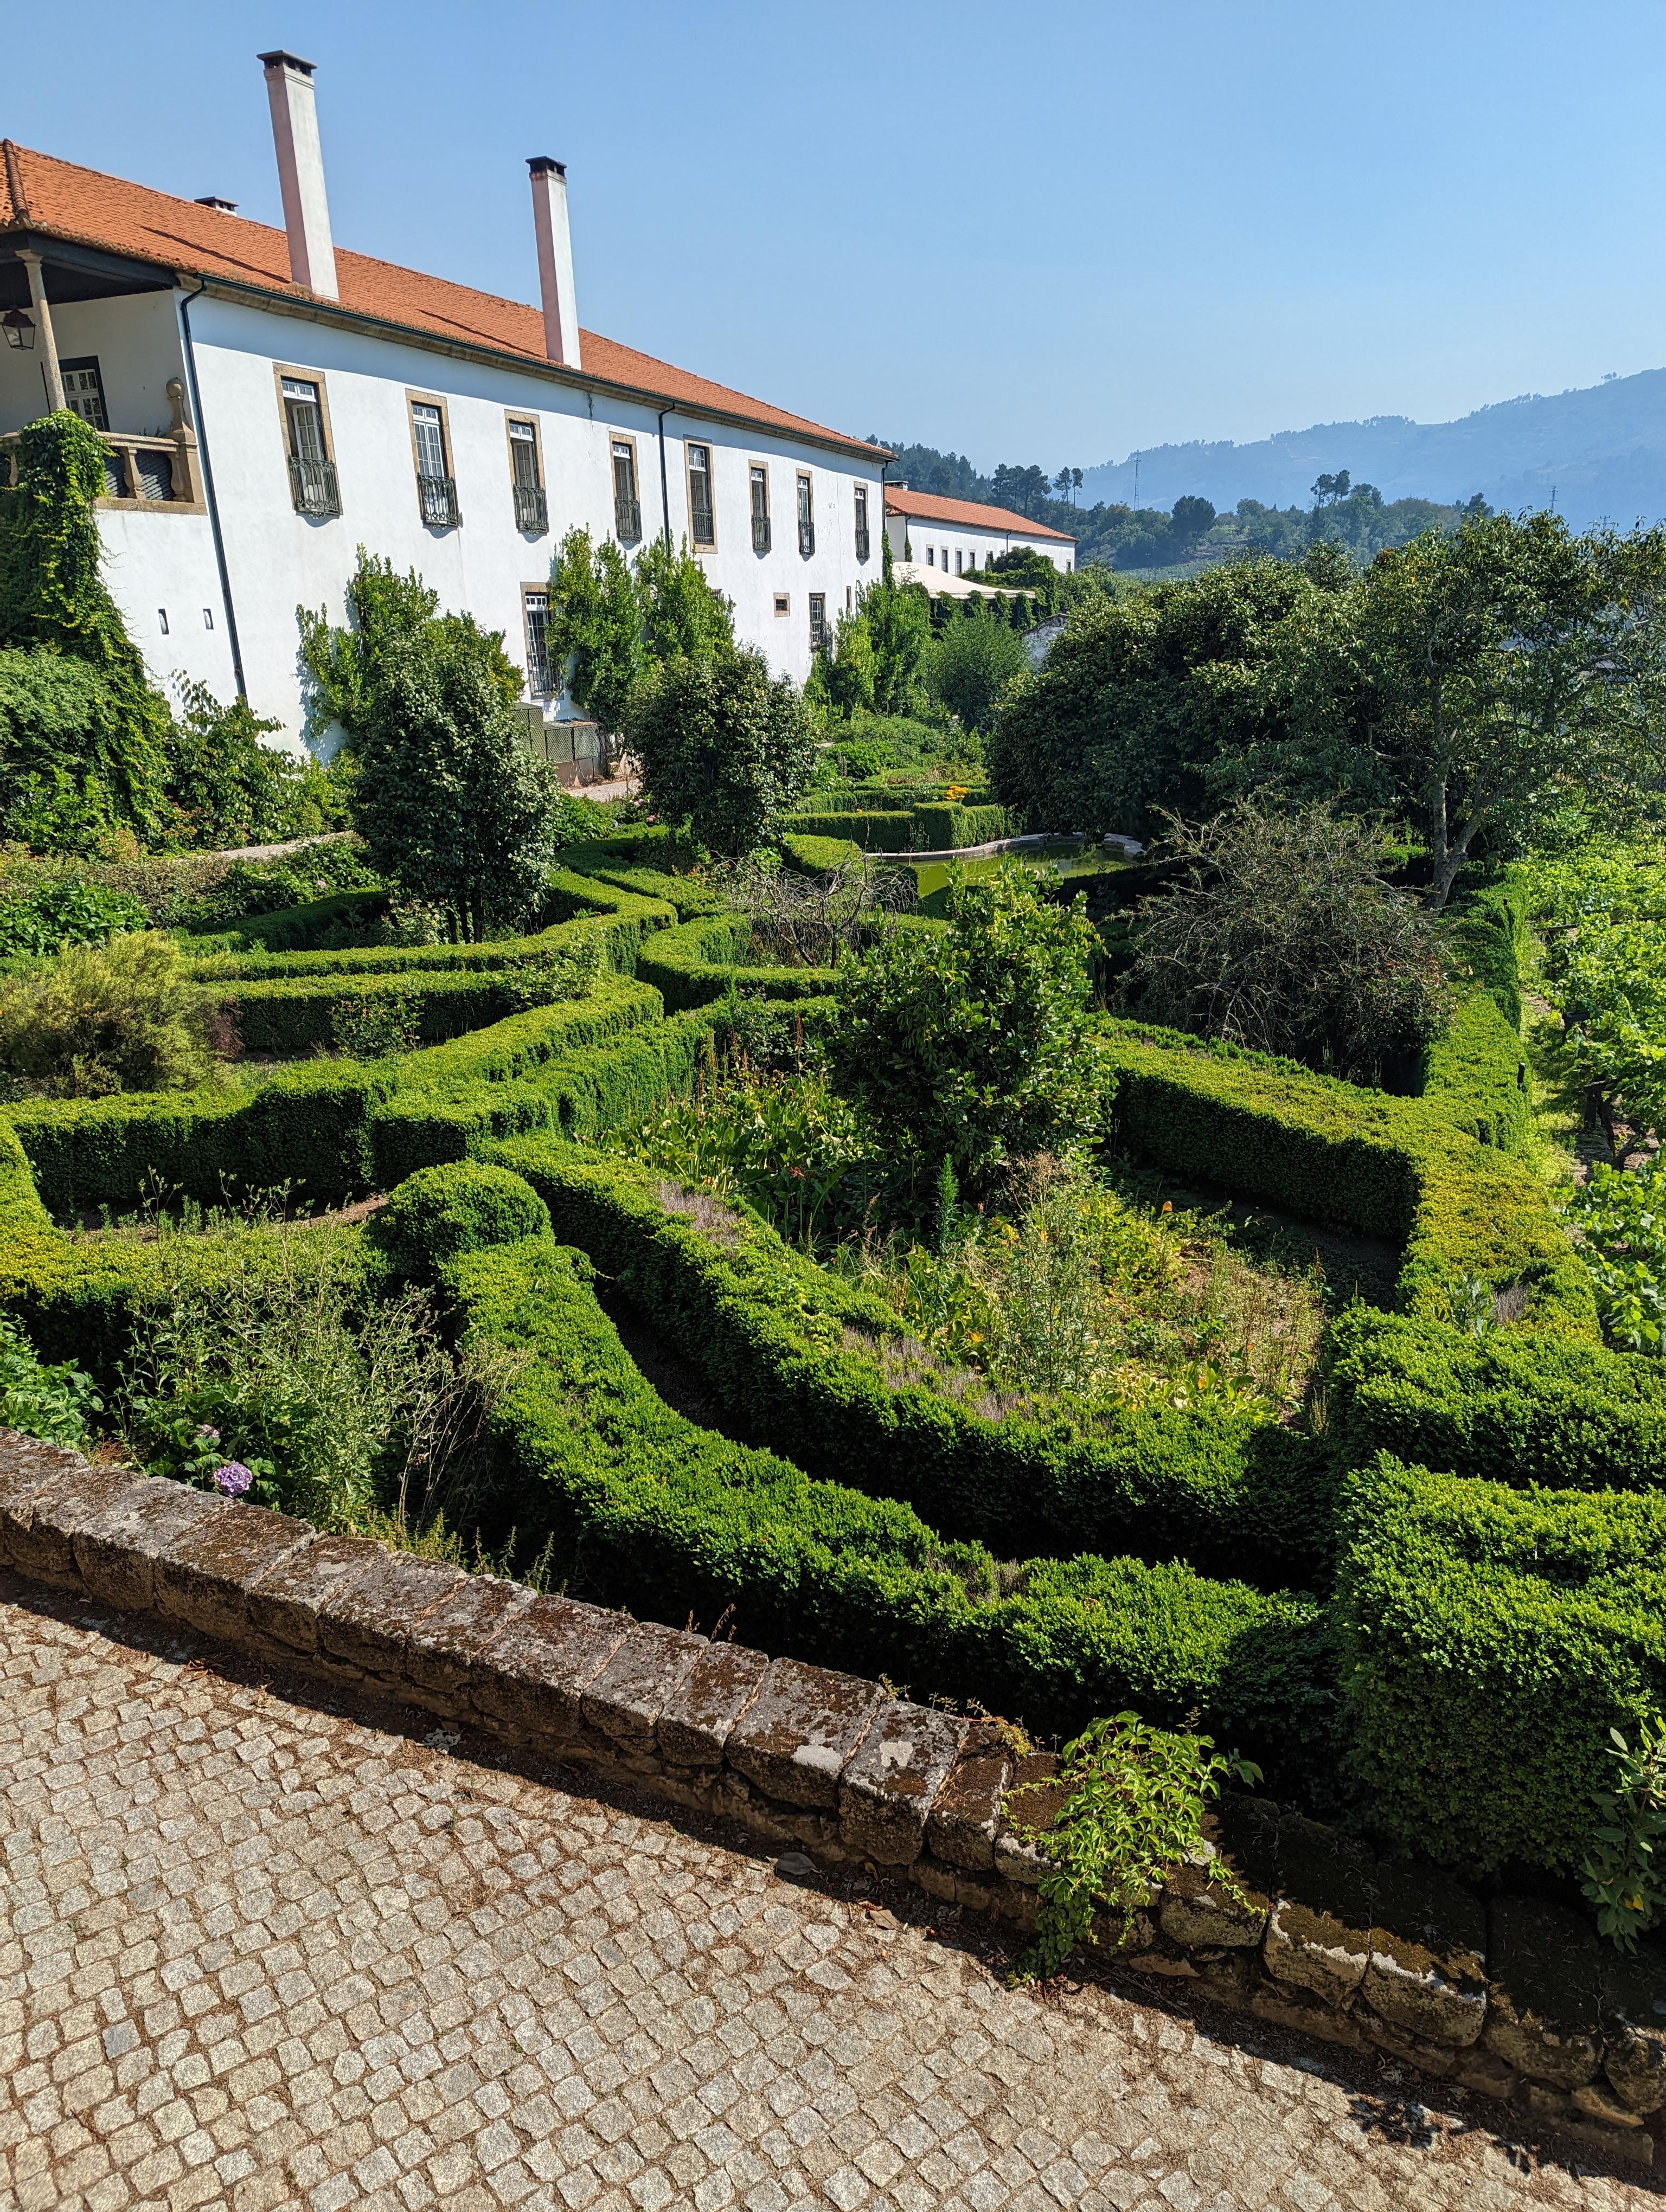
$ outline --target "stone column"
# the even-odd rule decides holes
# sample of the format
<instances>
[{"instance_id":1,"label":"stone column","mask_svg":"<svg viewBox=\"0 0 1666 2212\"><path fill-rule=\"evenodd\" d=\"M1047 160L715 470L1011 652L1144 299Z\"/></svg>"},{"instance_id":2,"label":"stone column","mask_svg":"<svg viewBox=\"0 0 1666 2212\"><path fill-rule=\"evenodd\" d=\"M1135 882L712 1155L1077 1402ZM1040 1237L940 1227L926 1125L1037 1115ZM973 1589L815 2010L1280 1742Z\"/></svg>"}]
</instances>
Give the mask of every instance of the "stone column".
<instances>
[{"instance_id":1,"label":"stone column","mask_svg":"<svg viewBox=\"0 0 1666 2212\"><path fill-rule=\"evenodd\" d=\"M41 256L33 250L19 248L15 256L26 269L34 315L43 345L43 358L50 411L63 410L66 403L42 270Z\"/></svg>"}]
</instances>

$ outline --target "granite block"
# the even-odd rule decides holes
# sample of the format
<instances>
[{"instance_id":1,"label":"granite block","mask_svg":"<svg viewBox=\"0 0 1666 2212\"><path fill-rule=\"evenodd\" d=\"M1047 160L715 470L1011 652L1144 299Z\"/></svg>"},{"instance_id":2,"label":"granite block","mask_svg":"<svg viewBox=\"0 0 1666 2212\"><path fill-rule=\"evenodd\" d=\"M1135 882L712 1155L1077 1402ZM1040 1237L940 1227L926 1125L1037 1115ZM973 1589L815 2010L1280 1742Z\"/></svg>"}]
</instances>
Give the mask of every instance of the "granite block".
<instances>
[{"instance_id":1,"label":"granite block","mask_svg":"<svg viewBox=\"0 0 1666 2212\"><path fill-rule=\"evenodd\" d=\"M973 1872L993 1869L994 1840L1014 1764L1013 1755L1004 1741L987 1728L975 1723L970 1727L954 1765L936 1796L927 1819L926 1847L940 1861Z\"/></svg>"},{"instance_id":2,"label":"granite block","mask_svg":"<svg viewBox=\"0 0 1666 2212\"><path fill-rule=\"evenodd\" d=\"M382 1551L365 1572L329 1595L318 1617L318 1647L321 1655L367 1675L390 1682L398 1676L404 1647L413 1625L453 1592L465 1578L462 1570L449 1564L423 1559L407 1552Z\"/></svg>"},{"instance_id":3,"label":"granite block","mask_svg":"<svg viewBox=\"0 0 1666 2212\"><path fill-rule=\"evenodd\" d=\"M1537 2083L1566 2092L1595 2080L1602 2061L1601 1960L1594 1929L1580 1914L1547 1901L1506 1898L1492 1900L1488 1915L1489 1998L1482 2039L1490 2051Z\"/></svg>"},{"instance_id":4,"label":"granite block","mask_svg":"<svg viewBox=\"0 0 1666 2212\"><path fill-rule=\"evenodd\" d=\"M555 1747L571 1746L581 1733L581 1697L633 1626L628 1617L556 1596L540 1595L510 1616L492 1645L489 1664L475 1670L471 1685L471 1702L483 1717L525 1738Z\"/></svg>"},{"instance_id":5,"label":"granite block","mask_svg":"<svg viewBox=\"0 0 1666 2212\"><path fill-rule=\"evenodd\" d=\"M836 1804L839 1778L866 1735L885 1696L876 1683L780 1658L770 1662L751 1704L733 1729L727 1747L727 1762L767 1795L793 1805L830 1808Z\"/></svg>"},{"instance_id":6,"label":"granite block","mask_svg":"<svg viewBox=\"0 0 1666 2212\"><path fill-rule=\"evenodd\" d=\"M240 1504L194 1530L185 1532L155 1565L155 1603L161 1614L209 1635L236 1644L248 1637L247 1589L260 1576L314 1540L316 1533L308 1524L261 1508Z\"/></svg>"},{"instance_id":7,"label":"granite block","mask_svg":"<svg viewBox=\"0 0 1666 2212\"><path fill-rule=\"evenodd\" d=\"M712 1649L705 1638L648 1623L632 1623L623 1638L581 1698L581 1714L587 1726L638 1759L655 1748L657 1725L663 1711L702 1654Z\"/></svg>"},{"instance_id":8,"label":"granite block","mask_svg":"<svg viewBox=\"0 0 1666 2212\"><path fill-rule=\"evenodd\" d=\"M121 1610L144 1610L155 1605L155 1566L181 1543L198 1538L234 1509L228 1500L163 1478L144 1478L119 1492L100 1512L82 1522L70 1540L76 1567L88 1594Z\"/></svg>"},{"instance_id":9,"label":"granite block","mask_svg":"<svg viewBox=\"0 0 1666 2212\"><path fill-rule=\"evenodd\" d=\"M317 1655L319 1621L325 1607L344 1595L385 1555L382 1546L366 1539L326 1534L265 1570L246 1590L246 1609L252 1632L281 1650L310 1656Z\"/></svg>"},{"instance_id":10,"label":"granite block","mask_svg":"<svg viewBox=\"0 0 1666 2212\"><path fill-rule=\"evenodd\" d=\"M77 1529L143 1479L132 1468L90 1468L75 1455L64 1455L71 1464L47 1475L42 1483L14 1490L9 1504L0 1509L5 1528L4 1541L9 1563L21 1573L53 1586L82 1589L82 1577L73 1553L73 1537Z\"/></svg>"},{"instance_id":11,"label":"granite block","mask_svg":"<svg viewBox=\"0 0 1666 2212\"><path fill-rule=\"evenodd\" d=\"M1385 1862L1376 1871L1376 1920L1371 1930L1371 1953L1361 1985L1361 1996L1378 2016L1409 2037L1456 2048L1471 2045L1481 2036L1487 2008L1486 1910L1479 1899L1444 1871Z\"/></svg>"},{"instance_id":12,"label":"granite block","mask_svg":"<svg viewBox=\"0 0 1666 2212\"><path fill-rule=\"evenodd\" d=\"M752 1702L770 1663L765 1654L728 1643L708 1644L671 1694L656 1723L656 1741L666 1759L678 1767L715 1768L722 1765L728 1738Z\"/></svg>"},{"instance_id":13,"label":"granite block","mask_svg":"<svg viewBox=\"0 0 1666 2212\"><path fill-rule=\"evenodd\" d=\"M902 1699L881 1706L840 1778L837 1800L842 1842L858 1856L884 1864L909 1864L923 1849L927 1820L965 1741L969 1724L963 1720Z\"/></svg>"},{"instance_id":14,"label":"granite block","mask_svg":"<svg viewBox=\"0 0 1666 2212\"><path fill-rule=\"evenodd\" d=\"M532 1591L497 1577L467 1575L411 1626L400 1658L404 1686L416 1702L452 1712L468 1702L471 1686L480 1668L489 1666L490 1648L511 1617L532 1601Z\"/></svg>"}]
</instances>

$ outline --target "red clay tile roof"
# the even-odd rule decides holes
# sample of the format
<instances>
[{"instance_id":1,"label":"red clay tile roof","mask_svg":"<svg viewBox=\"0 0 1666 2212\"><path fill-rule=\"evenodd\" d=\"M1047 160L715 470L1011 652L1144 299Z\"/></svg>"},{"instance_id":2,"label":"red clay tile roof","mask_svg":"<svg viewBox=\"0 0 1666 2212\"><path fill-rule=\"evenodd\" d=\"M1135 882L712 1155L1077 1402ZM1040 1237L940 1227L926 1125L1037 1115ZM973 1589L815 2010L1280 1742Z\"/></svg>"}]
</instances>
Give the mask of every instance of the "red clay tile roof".
<instances>
[{"instance_id":1,"label":"red clay tile roof","mask_svg":"<svg viewBox=\"0 0 1666 2212\"><path fill-rule=\"evenodd\" d=\"M1074 544L1075 541L1071 536L1012 512L993 506L923 494L906 488L887 485L885 493L885 512L927 521L1020 534Z\"/></svg>"},{"instance_id":2,"label":"red clay tile roof","mask_svg":"<svg viewBox=\"0 0 1666 2212\"><path fill-rule=\"evenodd\" d=\"M192 276L219 278L302 300L313 296L290 281L287 234L284 231L61 161L5 141L0 172L0 230L22 228L100 248ZM415 331L545 361L543 319L538 309L337 247L335 257L341 307ZM584 376L788 433L802 433L872 457L876 467L888 457L882 450L587 331L580 332Z\"/></svg>"}]
</instances>

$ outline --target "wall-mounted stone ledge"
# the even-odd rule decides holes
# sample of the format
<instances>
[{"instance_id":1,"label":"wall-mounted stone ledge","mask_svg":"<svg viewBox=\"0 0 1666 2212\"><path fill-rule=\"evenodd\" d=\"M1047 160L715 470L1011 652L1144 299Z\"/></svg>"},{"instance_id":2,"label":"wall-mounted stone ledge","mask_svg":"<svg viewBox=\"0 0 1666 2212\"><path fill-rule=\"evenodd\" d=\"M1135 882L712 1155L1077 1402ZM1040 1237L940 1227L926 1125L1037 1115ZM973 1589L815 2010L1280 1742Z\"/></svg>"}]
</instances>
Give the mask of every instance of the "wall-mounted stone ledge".
<instances>
[{"instance_id":1,"label":"wall-mounted stone ledge","mask_svg":"<svg viewBox=\"0 0 1666 2212\"><path fill-rule=\"evenodd\" d=\"M1014 1757L999 1729L891 1697L880 1685L459 1571L125 1469L92 1467L77 1455L0 1429L0 1566L123 1610L152 1613L266 1661L398 1699L644 1786L678 1804L737 1820L769 1841L804 1847L830 1863L866 1862L904 1871L933 1897L1031 1926L1046 1862L1005 1817L1010 1792L1025 1824L1044 1822L1061 1799L1050 1757ZM1639 2163L1653 2158L1649 2117L1666 2109L1666 1963L1652 1949L1627 1959L1599 1942L1585 1918L1554 1903L1511 1897L1483 1902L1448 1875L1378 1860L1359 1841L1261 1799L1225 1800L1206 1850L1175 1873L1150 1908L1103 1932L1132 1970L1192 1981L1208 1997L1323 2041L1382 2051L1432 2079L1509 2100L1529 2119ZM1213 1878L1221 1860L1232 1870L1235 1891Z\"/></svg>"}]
</instances>

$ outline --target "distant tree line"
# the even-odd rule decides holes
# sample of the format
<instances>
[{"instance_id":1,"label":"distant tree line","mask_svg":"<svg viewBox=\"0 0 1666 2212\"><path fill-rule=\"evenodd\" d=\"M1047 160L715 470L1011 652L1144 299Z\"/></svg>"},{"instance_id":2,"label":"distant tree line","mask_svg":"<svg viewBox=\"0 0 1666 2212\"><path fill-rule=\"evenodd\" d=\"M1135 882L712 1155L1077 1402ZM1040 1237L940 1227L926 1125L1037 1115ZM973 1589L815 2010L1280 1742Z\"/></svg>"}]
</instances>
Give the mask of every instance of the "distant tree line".
<instances>
[{"instance_id":1,"label":"distant tree line","mask_svg":"<svg viewBox=\"0 0 1666 2212\"><path fill-rule=\"evenodd\" d=\"M1183 495L1170 510L1101 501L1085 508L1074 501L1082 471L1000 464L992 474L981 473L966 457L915 442L882 441L897 457L887 472L889 479L933 495L1002 506L1077 538L1079 565L1139 571L1266 553L1285 559L1299 558L1315 543L1339 544L1357 562L1404 544L1430 528L1454 529L1463 517L1489 512L1481 495L1449 504L1416 497L1385 501L1376 486L1353 481L1349 470L1319 476L1307 505L1280 508L1244 498L1228 514L1199 495Z\"/></svg>"}]
</instances>

